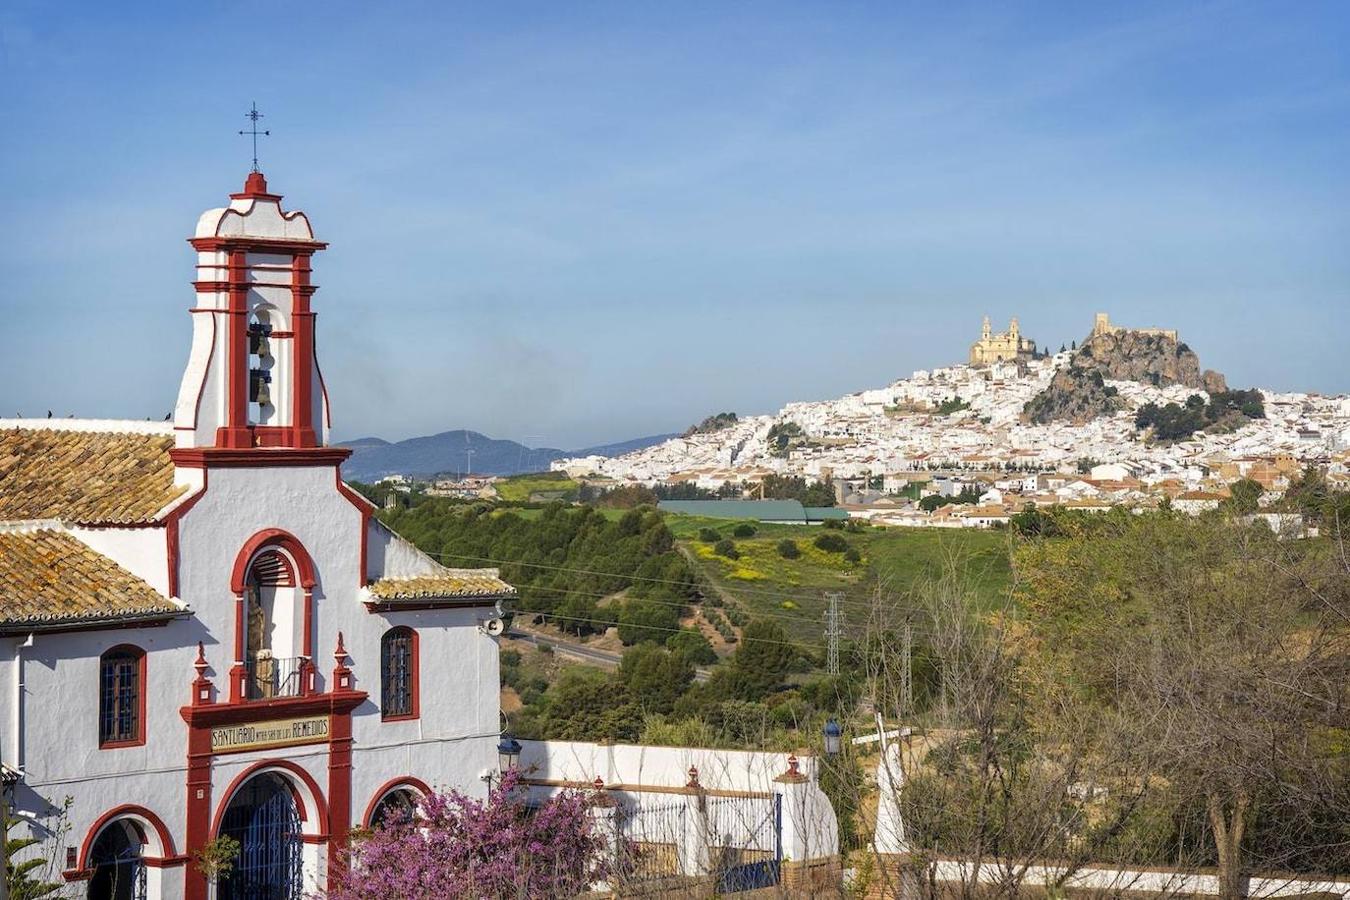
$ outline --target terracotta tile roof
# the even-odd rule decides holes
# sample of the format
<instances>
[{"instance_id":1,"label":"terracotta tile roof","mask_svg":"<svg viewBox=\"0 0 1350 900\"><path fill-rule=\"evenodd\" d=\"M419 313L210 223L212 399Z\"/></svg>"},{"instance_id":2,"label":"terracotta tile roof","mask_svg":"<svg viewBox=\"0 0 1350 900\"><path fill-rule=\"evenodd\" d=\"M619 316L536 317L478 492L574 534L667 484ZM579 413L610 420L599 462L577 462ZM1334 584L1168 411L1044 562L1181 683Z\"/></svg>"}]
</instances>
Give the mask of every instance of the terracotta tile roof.
<instances>
[{"instance_id":1,"label":"terracotta tile roof","mask_svg":"<svg viewBox=\"0 0 1350 900\"><path fill-rule=\"evenodd\" d=\"M406 601L446 598L452 599L507 598L515 596L515 589L500 578L498 570L494 568L472 569L446 569L437 572L418 576L395 578L385 578L374 582L368 586L372 598L377 602Z\"/></svg>"},{"instance_id":2,"label":"terracotta tile roof","mask_svg":"<svg viewBox=\"0 0 1350 900\"><path fill-rule=\"evenodd\" d=\"M0 629L13 626L44 627L176 614L184 611L143 581L67 533L53 529L0 532Z\"/></svg>"},{"instance_id":3,"label":"terracotta tile roof","mask_svg":"<svg viewBox=\"0 0 1350 900\"><path fill-rule=\"evenodd\" d=\"M173 484L173 464L167 454L175 442L170 434L119 433L37 428L7 428L0 430L0 521L50 519L79 523L144 524L153 521L156 513L188 489Z\"/></svg>"}]
</instances>

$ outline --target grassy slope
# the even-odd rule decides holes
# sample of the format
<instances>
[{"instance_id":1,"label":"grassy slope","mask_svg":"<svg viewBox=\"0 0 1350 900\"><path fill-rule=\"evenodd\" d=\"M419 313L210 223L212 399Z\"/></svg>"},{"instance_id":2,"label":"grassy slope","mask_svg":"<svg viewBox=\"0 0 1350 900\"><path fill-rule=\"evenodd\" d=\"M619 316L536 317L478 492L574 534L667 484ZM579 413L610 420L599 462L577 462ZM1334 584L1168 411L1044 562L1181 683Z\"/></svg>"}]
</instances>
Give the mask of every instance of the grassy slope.
<instances>
[{"instance_id":1,"label":"grassy slope","mask_svg":"<svg viewBox=\"0 0 1350 900\"><path fill-rule=\"evenodd\" d=\"M498 481L495 485L498 494L503 500L511 502L526 502L532 492L557 491L575 492L579 484L561 473L536 473L526 475L514 476Z\"/></svg>"},{"instance_id":2,"label":"grassy slope","mask_svg":"<svg viewBox=\"0 0 1350 900\"><path fill-rule=\"evenodd\" d=\"M993 606L1007 589L1010 576L1007 534L999 531L886 528L870 528L860 534L825 530L818 526L758 525L755 537L734 540L742 556L737 561L714 556L710 545L697 540L698 529L709 526L728 538L736 522L687 516L667 516L667 523L688 553L715 584L749 613L775 618L795 637L814 646L822 640L823 591L843 590L846 617L860 628L865 611L862 605L868 601L879 582L885 594L903 604L905 591L936 574L951 559L969 575L974 592L971 603L980 608ZM851 565L839 554L822 552L811 544L821 534L841 535L862 554L861 564ZM797 560L787 560L778 555L776 545L784 537L795 539L803 555Z\"/></svg>"}]
</instances>

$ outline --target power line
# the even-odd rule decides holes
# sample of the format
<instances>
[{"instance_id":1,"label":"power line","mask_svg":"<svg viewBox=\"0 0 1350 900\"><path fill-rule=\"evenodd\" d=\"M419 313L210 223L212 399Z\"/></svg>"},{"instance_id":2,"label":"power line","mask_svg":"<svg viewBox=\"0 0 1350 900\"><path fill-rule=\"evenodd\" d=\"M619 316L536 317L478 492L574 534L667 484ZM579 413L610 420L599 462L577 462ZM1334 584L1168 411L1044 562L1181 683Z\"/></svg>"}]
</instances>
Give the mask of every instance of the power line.
<instances>
[{"instance_id":1,"label":"power line","mask_svg":"<svg viewBox=\"0 0 1350 900\"><path fill-rule=\"evenodd\" d=\"M690 583L674 580L601 572L547 564L520 562L460 554L426 553L433 558L467 559L504 564L513 564L554 571L596 575L690 588ZM614 597L618 592L606 592L546 586L526 586L528 590L557 593L564 596L575 595L602 599ZM750 613L757 618L780 619L793 622L810 622L814 618L808 614L774 610L754 610ZM819 600L819 595L782 593L759 590L747 592L778 600ZM703 605L693 601L665 600L660 598L636 597L632 599L647 603L683 609ZM870 603L845 599L845 592L835 592L839 597L838 603L840 607L854 606L870 609ZM552 616L548 612L536 610L517 610L517 613L531 613L543 616ZM931 636L931 632L924 629L916 629L910 624L911 633ZM839 631L842 637L844 612L841 607Z\"/></svg>"},{"instance_id":2,"label":"power line","mask_svg":"<svg viewBox=\"0 0 1350 900\"><path fill-rule=\"evenodd\" d=\"M839 640L841 636L843 623L842 614L839 608L839 602L842 596L841 592L829 592L825 594L828 604L825 613L825 636L827 644L827 671L831 676L839 674Z\"/></svg>"},{"instance_id":3,"label":"power line","mask_svg":"<svg viewBox=\"0 0 1350 900\"><path fill-rule=\"evenodd\" d=\"M433 553L421 551L434 558L468 560L493 563L499 565L513 565L546 570L607 577L623 580L638 581L679 586L687 589L698 587L697 583L677 580L585 569L549 564L503 559L459 553ZM813 601L819 599L819 595L812 593L795 593L730 586L726 590L740 594L764 596L776 599L809 600ZM841 604L870 609L870 602L858 599L841 599Z\"/></svg>"},{"instance_id":4,"label":"power line","mask_svg":"<svg viewBox=\"0 0 1350 900\"><path fill-rule=\"evenodd\" d=\"M823 649L822 645L805 642L779 640L753 637L746 639L746 642L762 643L799 648L805 647L818 650ZM592 623L591 619L583 617L557 615L549 613L539 613L539 615L549 618L575 622ZM685 629L643 625L638 627L647 630L660 631L670 633L682 633Z\"/></svg>"}]
</instances>

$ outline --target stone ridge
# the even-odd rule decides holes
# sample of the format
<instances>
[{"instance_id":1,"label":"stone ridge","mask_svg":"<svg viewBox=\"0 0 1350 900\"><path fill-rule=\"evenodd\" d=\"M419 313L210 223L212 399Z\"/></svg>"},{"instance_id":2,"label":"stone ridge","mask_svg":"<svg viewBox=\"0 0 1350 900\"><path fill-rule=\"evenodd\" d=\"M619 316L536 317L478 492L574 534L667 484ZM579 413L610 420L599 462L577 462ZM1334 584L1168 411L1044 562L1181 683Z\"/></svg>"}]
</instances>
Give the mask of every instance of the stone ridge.
<instances>
[{"instance_id":1,"label":"stone ridge","mask_svg":"<svg viewBox=\"0 0 1350 900\"><path fill-rule=\"evenodd\" d=\"M1080 425L1099 417L1113 414L1125 407L1115 391L1105 381L1132 381L1160 388L1179 385L1210 393L1227 391L1226 381L1222 375L1212 370L1202 370L1195 352L1167 332L1117 329L1093 332L1074 353L1068 365L1058 370L1047 387L1025 405L1023 421L1038 424L1064 420Z\"/></svg>"},{"instance_id":2,"label":"stone ridge","mask_svg":"<svg viewBox=\"0 0 1350 900\"><path fill-rule=\"evenodd\" d=\"M1212 393L1225 391L1227 387L1222 375L1211 370L1201 370L1198 357L1187 345L1165 334L1122 329L1092 335L1079 348L1072 360L1072 364L1085 369L1096 370L1107 380L1134 381L1159 387L1178 384Z\"/></svg>"}]
</instances>

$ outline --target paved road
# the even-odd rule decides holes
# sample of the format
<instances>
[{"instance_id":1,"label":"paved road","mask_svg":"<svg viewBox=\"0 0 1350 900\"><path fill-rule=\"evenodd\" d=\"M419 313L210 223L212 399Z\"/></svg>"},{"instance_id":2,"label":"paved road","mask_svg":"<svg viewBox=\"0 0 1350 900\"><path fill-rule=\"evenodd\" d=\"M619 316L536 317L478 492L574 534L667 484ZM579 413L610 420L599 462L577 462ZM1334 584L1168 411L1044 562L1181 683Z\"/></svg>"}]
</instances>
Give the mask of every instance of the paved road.
<instances>
[{"instance_id":1,"label":"paved road","mask_svg":"<svg viewBox=\"0 0 1350 900\"><path fill-rule=\"evenodd\" d=\"M543 635L516 627L505 633L506 638L518 640L538 646L549 646L556 652L588 662L594 663L610 668L617 668L621 661L622 653L596 649L587 645L564 640L556 637ZM700 682L707 681L711 674L709 670L702 668L695 668L695 681Z\"/></svg>"}]
</instances>

